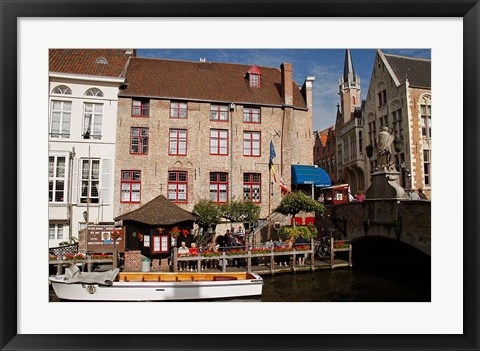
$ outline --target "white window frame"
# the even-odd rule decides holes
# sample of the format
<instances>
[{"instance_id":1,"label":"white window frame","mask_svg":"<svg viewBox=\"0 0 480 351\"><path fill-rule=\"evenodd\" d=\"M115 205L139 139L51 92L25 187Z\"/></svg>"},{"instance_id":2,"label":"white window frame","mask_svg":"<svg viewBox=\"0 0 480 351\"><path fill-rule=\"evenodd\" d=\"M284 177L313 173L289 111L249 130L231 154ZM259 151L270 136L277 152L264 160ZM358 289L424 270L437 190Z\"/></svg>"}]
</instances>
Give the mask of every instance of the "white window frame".
<instances>
[{"instance_id":1,"label":"white window frame","mask_svg":"<svg viewBox=\"0 0 480 351\"><path fill-rule=\"evenodd\" d=\"M49 203L66 203L68 194L67 190L68 188L68 164L69 158L65 155L49 155ZM63 201L56 201L56 193L58 192L57 187L62 180L63 182L63 197ZM59 158L64 158L64 164L63 177L58 175L59 172L58 161ZM50 158L53 158L53 163L51 166Z\"/></svg>"},{"instance_id":2,"label":"white window frame","mask_svg":"<svg viewBox=\"0 0 480 351\"><path fill-rule=\"evenodd\" d=\"M66 226L65 224L53 223L49 223L49 240L65 240ZM61 232L61 237L60 235Z\"/></svg>"},{"instance_id":3,"label":"white window frame","mask_svg":"<svg viewBox=\"0 0 480 351\"><path fill-rule=\"evenodd\" d=\"M51 103L50 133L50 138L70 138L71 115L72 113L72 101L52 100ZM58 123L58 130L54 130L54 114L59 113L59 120L55 122ZM60 109L56 109L54 108L56 104L60 104ZM70 110L66 109L66 105L70 107Z\"/></svg>"},{"instance_id":4,"label":"white window frame","mask_svg":"<svg viewBox=\"0 0 480 351\"><path fill-rule=\"evenodd\" d=\"M83 108L83 124L84 122L83 131L83 139L101 139L102 135L102 128L103 108L103 104L99 103L95 103L85 102ZM87 111L87 107L91 107L91 111ZM100 107L98 112L97 107Z\"/></svg>"},{"instance_id":5,"label":"white window frame","mask_svg":"<svg viewBox=\"0 0 480 351\"><path fill-rule=\"evenodd\" d=\"M52 94L67 95L72 95L72 91L71 90L68 86L64 85L59 85L55 87L54 87L52 91Z\"/></svg>"},{"instance_id":6,"label":"white window frame","mask_svg":"<svg viewBox=\"0 0 480 351\"><path fill-rule=\"evenodd\" d=\"M90 88L85 92L85 96L90 97L102 97L104 96L103 92L100 89L93 87L91 88Z\"/></svg>"},{"instance_id":7,"label":"white window frame","mask_svg":"<svg viewBox=\"0 0 480 351\"><path fill-rule=\"evenodd\" d=\"M100 159L94 159L81 159L80 180L80 202L86 204L88 199L90 200L90 204L100 204L100 184L101 170ZM96 168L97 174L91 165L96 164L99 166ZM87 195L84 195L84 186L85 182L86 184ZM96 194L95 196L92 190L96 183ZM88 170L83 169L85 164L88 164Z\"/></svg>"}]
</instances>

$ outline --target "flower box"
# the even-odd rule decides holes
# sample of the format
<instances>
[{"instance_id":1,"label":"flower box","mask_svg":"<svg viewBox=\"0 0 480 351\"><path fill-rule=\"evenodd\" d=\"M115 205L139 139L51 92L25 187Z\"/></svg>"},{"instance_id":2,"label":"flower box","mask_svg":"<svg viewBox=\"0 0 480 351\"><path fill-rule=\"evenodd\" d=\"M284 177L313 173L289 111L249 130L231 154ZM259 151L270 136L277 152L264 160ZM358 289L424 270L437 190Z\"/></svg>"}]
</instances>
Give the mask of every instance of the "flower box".
<instances>
[{"instance_id":1,"label":"flower box","mask_svg":"<svg viewBox=\"0 0 480 351\"><path fill-rule=\"evenodd\" d=\"M271 249L266 248L263 248L259 249L252 249L251 252L253 254L269 254L271 253Z\"/></svg>"},{"instance_id":2,"label":"flower box","mask_svg":"<svg viewBox=\"0 0 480 351\"><path fill-rule=\"evenodd\" d=\"M239 255L243 255L247 253L246 252L245 250L229 250L226 254L229 256Z\"/></svg>"},{"instance_id":3,"label":"flower box","mask_svg":"<svg viewBox=\"0 0 480 351\"><path fill-rule=\"evenodd\" d=\"M201 254L201 256L206 257L216 257L221 256L221 253L219 252L215 252L207 250L208 251L203 251Z\"/></svg>"},{"instance_id":4,"label":"flower box","mask_svg":"<svg viewBox=\"0 0 480 351\"><path fill-rule=\"evenodd\" d=\"M64 255L63 259L67 261L74 261L87 259L85 255L80 253L74 255L72 254L68 254L68 253Z\"/></svg>"}]
</instances>

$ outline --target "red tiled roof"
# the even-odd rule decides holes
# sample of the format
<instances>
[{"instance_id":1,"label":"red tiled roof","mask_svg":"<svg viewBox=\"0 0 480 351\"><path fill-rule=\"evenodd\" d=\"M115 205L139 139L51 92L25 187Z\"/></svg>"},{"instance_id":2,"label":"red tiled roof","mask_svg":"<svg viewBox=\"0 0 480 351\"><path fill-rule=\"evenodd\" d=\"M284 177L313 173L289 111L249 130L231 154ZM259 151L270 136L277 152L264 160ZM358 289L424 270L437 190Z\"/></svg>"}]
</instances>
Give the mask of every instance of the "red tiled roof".
<instances>
[{"instance_id":1,"label":"red tiled roof","mask_svg":"<svg viewBox=\"0 0 480 351\"><path fill-rule=\"evenodd\" d=\"M246 75L251 65L168 60L145 58L132 58L126 75L128 87L120 92L119 96L129 97L134 96L166 98L172 98L192 100L227 102L257 104L262 105L283 105L280 69L268 67L259 67L261 71L261 87L251 87ZM297 84L293 81L293 103L296 108L306 109L306 103Z\"/></svg>"},{"instance_id":2,"label":"red tiled roof","mask_svg":"<svg viewBox=\"0 0 480 351\"><path fill-rule=\"evenodd\" d=\"M49 72L76 74L110 77L121 77L124 72L129 56L125 54L126 49L49 49ZM98 58L104 58L107 62L106 64L96 63Z\"/></svg>"}]
</instances>

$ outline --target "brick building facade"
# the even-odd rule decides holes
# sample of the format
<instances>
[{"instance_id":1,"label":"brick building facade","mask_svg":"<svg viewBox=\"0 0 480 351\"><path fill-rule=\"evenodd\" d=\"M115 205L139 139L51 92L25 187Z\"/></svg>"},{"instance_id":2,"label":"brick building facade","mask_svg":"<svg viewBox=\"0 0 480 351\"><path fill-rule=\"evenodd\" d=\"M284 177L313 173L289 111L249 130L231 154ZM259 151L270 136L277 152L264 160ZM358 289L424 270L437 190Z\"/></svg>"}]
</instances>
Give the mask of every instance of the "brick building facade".
<instances>
[{"instance_id":1,"label":"brick building facade","mask_svg":"<svg viewBox=\"0 0 480 351\"><path fill-rule=\"evenodd\" d=\"M364 126L367 143L376 146L378 135L383 126L387 126L391 134L403 140L402 150L398 153L392 150L392 159L400 173L400 185L406 189L414 189L423 188L429 199L431 198L431 82L431 60L385 54L379 49L375 58L374 66L364 110ZM368 172L377 168L377 156L375 152L373 156L367 163Z\"/></svg>"},{"instance_id":2,"label":"brick building facade","mask_svg":"<svg viewBox=\"0 0 480 351\"><path fill-rule=\"evenodd\" d=\"M132 58L126 76L127 88L120 92L118 106L114 191L115 217L141 206L161 193L181 207L190 211L200 199L209 199L219 203L242 199L251 200L261 205L261 217L267 217L269 208L273 209L281 200L280 187L274 183L270 193L269 188L269 169L270 143L272 139L276 154L274 165L278 177L282 176L286 183L291 184L291 164L312 164L312 87L315 77L307 77L301 89L292 79L292 64L282 63L281 69L234 64Z\"/></svg>"},{"instance_id":3,"label":"brick building facade","mask_svg":"<svg viewBox=\"0 0 480 351\"><path fill-rule=\"evenodd\" d=\"M314 131L314 151L313 155L314 159L314 164L320 167L326 171L330 177L332 184L336 183L337 179L336 172L336 149L335 126L332 126L321 131Z\"/></svg>"}]
</instances>

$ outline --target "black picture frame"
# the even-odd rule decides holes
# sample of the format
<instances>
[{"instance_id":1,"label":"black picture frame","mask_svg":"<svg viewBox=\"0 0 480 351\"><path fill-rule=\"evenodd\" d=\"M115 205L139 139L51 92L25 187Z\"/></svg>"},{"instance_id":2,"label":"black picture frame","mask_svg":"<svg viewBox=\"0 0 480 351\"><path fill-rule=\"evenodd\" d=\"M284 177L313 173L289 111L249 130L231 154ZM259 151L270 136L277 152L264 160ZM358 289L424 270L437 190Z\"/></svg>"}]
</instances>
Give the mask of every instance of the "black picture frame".
<instances>
[{"instance_id":1,"label":"black picture frame","mask_svg":"<svg viewBox=\"0 0 480 351\"><path fill-rule=\"evenodd\" d=\"M479 0L420 0L413 2L406 0L296 0L273 1L181 0L150 1L146 0L111 1L9 0L0 0L1 22L1 131L1 164L0 177L1 201L0 238L1 288L0 309L1 313L0 344L2 350L174 350L190 349L197 350L280 350L285 349L306 350L310 349L347 350L422 350L426 349L479 350L478 295L479 261L478 220L478 146L479 124L479 37L480 29L479 25L480 9ZM264 335L198 335L180 338L176 335L31 335L17 334L17 269L16 235L10 235L17 232L17 151L13 146L17 143L16 99L17 83L17 19L21 17L231 17L463 17L464 111L464 175L463 184L468 187L468 195L463 198L464 258L463 271L464 333L460 335ZM438 197L448 206L448 199Z\"/></svg>"}]
</instances>

